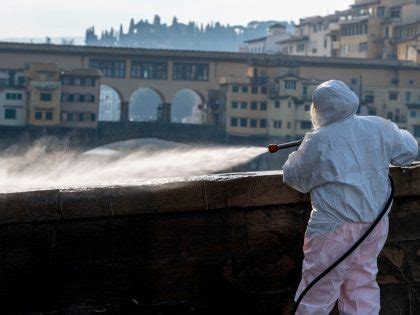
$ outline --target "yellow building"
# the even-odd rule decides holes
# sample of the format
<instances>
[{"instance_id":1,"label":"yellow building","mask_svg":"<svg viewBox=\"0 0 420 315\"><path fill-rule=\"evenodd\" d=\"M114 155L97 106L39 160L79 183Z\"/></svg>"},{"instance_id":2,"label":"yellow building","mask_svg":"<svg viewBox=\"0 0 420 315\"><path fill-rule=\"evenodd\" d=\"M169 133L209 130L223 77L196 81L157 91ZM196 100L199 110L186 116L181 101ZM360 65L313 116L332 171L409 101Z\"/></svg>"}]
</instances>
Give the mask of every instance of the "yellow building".
<instances>
[{"instance_id":1,"label":"yellow building","mask_svg":"<svg viewBox=\"0 0 420 315\"><path fill-rule=\"evenodd\" d=\"M41 63L35 63L26 71L26 75L28 82L28 124L38 126L54 126L60 124L60 107L61 91L60 72L58 66L55 64Z\"/></svg>"},{"instance_id":2,"label":"yellow building","mask_svg":"<svg viewBox=\"0 0 420 315\"><path fill-rule=\"evenodd\" d=\"M229 135L238 136L259 136L272 137L284 140L301 137L312 128L309 115L312 94L315 88L322 82L332 79L342 80L357 94L360 100L359 115L375 115L390 119L396 123L402 128L409 130L420 140L420 114L416 112L420 103L420 66L410 63L404 64L388 61L377 61L373 63L367 60L356 61L352 59L336 58L274 57L254 61L246 77L228 77L221 81L226 107L226 130ZM249 93L254 83L264 81L264 89L269 93L253 94Z\"/></svg>"},{"instance_id":3,"label":"yellow building","mask_svg":"<svg viewBox=\"0 0 420 315\"><path fill-rule=\"evenodd\" d=\"M62 89L61 90L61 106L60 125L64 127L85 128L96 128L98 122L99 102L100 80L100 72L95 69L71 69L69 70L63 70L60 72Z\"/></svg>"}]
</instances>

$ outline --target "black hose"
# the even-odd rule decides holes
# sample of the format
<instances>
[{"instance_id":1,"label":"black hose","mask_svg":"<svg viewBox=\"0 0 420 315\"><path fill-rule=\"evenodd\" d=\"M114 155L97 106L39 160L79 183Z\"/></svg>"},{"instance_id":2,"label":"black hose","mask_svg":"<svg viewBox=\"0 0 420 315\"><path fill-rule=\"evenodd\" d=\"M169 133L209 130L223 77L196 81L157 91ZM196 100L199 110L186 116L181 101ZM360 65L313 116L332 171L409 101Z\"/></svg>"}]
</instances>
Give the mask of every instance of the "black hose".
<instances>
[{"instance_id":1,"label":"black hose","mask_svg":"<svg viewBox=\"0 0 420 315\"><path fill-rule=\"evenodd\" d=\"M314 279L302 292L299 296L295 303L292 313L293 315L297 313L296 312L302 300L307 293L311 288L331 271L336 267L351 254L352 254L357 247L365 240L379 223L383 217L386 213L392 202L394 194L395 188L393 180L391 176L389 176L390 183L391 187L391 192L389 197L380 214L379 215L369 228L356 243L335 262L323 272Z\"/></svg>"}]
</instances>

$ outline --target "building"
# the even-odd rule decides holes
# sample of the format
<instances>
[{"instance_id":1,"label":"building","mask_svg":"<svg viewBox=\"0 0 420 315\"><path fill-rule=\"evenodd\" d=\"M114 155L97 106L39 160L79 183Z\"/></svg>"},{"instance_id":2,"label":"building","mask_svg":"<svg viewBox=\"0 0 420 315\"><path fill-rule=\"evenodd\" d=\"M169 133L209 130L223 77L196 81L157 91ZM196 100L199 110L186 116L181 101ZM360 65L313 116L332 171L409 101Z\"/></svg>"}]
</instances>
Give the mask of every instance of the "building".
<instances>
[{"instance_id":1,"label":"building","mask_svg":"<svg viewBox=\"0 0 420 315\"><path fill-rule=\"evenodd\" d=\"M64 127L89 128L97 128L98 119L100 90L100 71L93 69L71 69L69 70L63 70L60 72L61 78L61 104L60 125Z\"/></svg>"},{"instance_id":2,"label":"building","mask_svg":"<svg viewBox=\"0 0 420 315\"><path fill-rule=\"evenodd\" d=\"M26 71L26 75L28 82L28 124L36 126L56 126L60 124L60 112L61 90L60 70L56 64L48 63L35 63L30 65L29 69Z\"/></svg>"},{"instance_id":3,"label":"building","mask_svg":"<svg viewBox=\"0 0 420 315\"><path fill-rule=\"evenodd\" d=\"M357 94L360 100L358 115L376 115L389 119L398 124L400 128L410 130L420 142L420 67L412 63L402 63L395 61L379 61L359 60L340 58L320 58L294 57L292 61L282 56L273 56L269 58L252 60L248 72L242 77L229 77L221 79L221 87L222 99L226 109L226 130L229 135L236 136L257 136L272 137L282 141L301 137L312 129L309 114L313 90L321 83L332 78L342 80ZM262 86L255 86L257 82L265 82Z\"/></svg>"},{"instance_id":4,"label":"building","mask_svg":"<svg viewBox=\"0 0 420 315\"><path fill-rule=\"evenodd\" d=\"M0 125L17 126L25 125L27 118L27 102L26 81L23 70L12 70L9 69L5 70L0 70Z\"/></svg>"},{"instance_id":5,"label":"building","mask_svg":"<svg viewBox=\"0 0 420 315\"><path fill-rule=\"evenodd\" d=\"M292 55L354 58L373 59L389 59L408 60L416 62L420 60L419 54L420 18L420 1L416 0L358 0L346 11L336 11L333 15L311 17L300 19L300 23L296 27L294 36L277 42L282 53Z\"/></svg>"},{"instance_id":6,"label":"building","mask_svg":"<svg viewBox=\"0 0 420 315\"><path fill-rule=\"evenodd\" d=\"M287 26L281 23L277 23L270 26L268 32L267 36L262 37L250 40L244 42L245 44L245 51L252 53L265 53L272 54L280 52L280 48L277 43L280 41L285 40L291 37L291 34L287 32Z\"/></svg>"},{"instance_id":7,"label":"building","mask_svg":"<svg viewBox=\"0 0 420 315\"><path fill-rule=\"evenodd\" d=\"M338 30L339 12L335 14L326 16L325 17L317 16L300 19L300 23L296 27L294 36L288 39L282 40L277 42L280 51L284 54L306 56L319 56L328 57L337 55L333 51L337 49L336 40L337 42L337 37L335 33Z\"/></svg>"}]
</instances>

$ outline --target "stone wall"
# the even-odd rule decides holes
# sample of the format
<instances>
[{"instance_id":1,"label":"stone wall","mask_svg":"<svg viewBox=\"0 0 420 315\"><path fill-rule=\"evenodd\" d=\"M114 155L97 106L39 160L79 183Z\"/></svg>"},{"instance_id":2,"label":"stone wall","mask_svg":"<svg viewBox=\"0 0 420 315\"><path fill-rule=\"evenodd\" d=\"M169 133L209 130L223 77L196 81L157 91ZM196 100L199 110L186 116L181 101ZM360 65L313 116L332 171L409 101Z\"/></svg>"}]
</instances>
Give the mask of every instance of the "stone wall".
<instances>
[{"instance_id":1,"label":"stone wall","mask_svg":"<svg viewBox=\"0 0 420 315\"><path fill-rule=\"evenodd\" d=\"M218 314L223 311L232 314L287 314L291 307L293 293L299 281L302 255L301 250L303 235L310 210L309 197L299 193L282 184L281 172L261 172L218 175L181 179L153 181L129 187L101 187L82 189L27 192L0 195L0 303L2 310L26 312L33 311L77 311L88 314L99 311L107 313L182 314ZM418 227L420 220L420 165L407 169L393 168L392 172L397 188L388 243L380 257L380 272L378 279L382 289L382 314L418 314L420 310L420 235Z\"/></svg>"}]
</instances>

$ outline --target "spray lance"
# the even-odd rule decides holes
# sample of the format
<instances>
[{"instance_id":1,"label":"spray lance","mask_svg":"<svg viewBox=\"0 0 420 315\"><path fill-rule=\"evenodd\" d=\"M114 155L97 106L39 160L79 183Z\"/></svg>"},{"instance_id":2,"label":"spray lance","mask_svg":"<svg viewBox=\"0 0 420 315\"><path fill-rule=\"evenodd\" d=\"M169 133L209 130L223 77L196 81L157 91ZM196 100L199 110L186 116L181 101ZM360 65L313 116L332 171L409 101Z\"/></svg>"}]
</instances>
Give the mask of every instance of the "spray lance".
<instances>
[{"instance_id":1,"label":"spray lance","mask_svg":"<svg viewBox=\"0 0 420 315\"><path fill-rule=\"evenodd\" d=\"M308 285L302 292L295 302L292 312L293 315L295 314L302 300L309 290L318 282L334 269L343 261L356 250L357 247L366 239L379 223L383 217L387 212L392 203L394 194L395 188L393 180L391 176L389 176L390 183L391 187L391 192L389 197L382 210L376 219L369 228L360 238L357 242L330 266L326 269L313 280ZM272 144L268 145L268 151L271 153L275 153L282 149L287 148L299 146L302 143L303 139L299 140L282 144Z\"/></svg>"}]
</instances>

